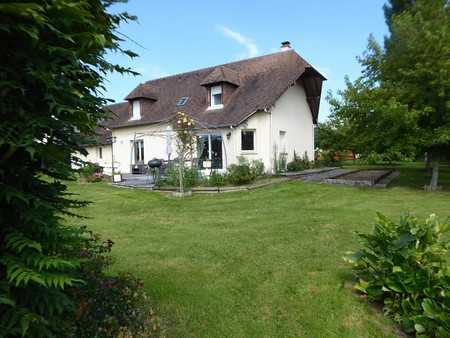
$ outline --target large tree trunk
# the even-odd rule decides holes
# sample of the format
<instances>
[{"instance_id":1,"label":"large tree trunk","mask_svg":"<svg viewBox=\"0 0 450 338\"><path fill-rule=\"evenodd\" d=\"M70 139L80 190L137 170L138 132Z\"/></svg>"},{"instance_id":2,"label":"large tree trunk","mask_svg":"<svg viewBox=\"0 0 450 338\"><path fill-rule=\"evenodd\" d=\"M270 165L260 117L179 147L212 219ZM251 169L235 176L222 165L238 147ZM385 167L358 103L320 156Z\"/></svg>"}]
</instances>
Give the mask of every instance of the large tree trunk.
<instances>
[{"instance_id":1,"label":"large tree trunk","mask_svg":"<svg viewBox=\"0 0 450 338\"><path fill-rule=\"evenodd\" d=\"M425 155L425 168L427 177L431 177L431 155L430 157L429 152L426 152Z\"/></svg>"},{"instance_id":2,"label":"large tree trunk","mask_svg":"<svg viewBox=\"0 0 450 338\"><path fill-rule=\"evenodd\" d=\"M434 151L436 152L432 152L432 154L433 158L431 159L433 164L432 167L432 171L430 185L426 187L427 190L431 190L433 191L438 190L438 182L439 168L440 156L440 152L438 151Z\"/></svg>"}]
</instances>

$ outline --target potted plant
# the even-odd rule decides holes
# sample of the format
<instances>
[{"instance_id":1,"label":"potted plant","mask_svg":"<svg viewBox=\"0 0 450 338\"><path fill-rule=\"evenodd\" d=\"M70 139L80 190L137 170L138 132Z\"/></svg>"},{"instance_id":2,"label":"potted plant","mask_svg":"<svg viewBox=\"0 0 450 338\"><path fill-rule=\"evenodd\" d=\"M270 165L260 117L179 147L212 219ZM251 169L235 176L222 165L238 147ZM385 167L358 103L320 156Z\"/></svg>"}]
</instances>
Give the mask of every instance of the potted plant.
<instances>
[{"instance_id":1,"label":"potted plant","mask_svg":"<svg viewBox=\"0 0 450 338\"><path fill-rule=\"evenodd\" d=\"M210 161L208 158L205 158L203 161L203 167L206 169L210 169L212 165L211 159Z\"/></svg>"},{"instance_id":2,"label":"potted plant","mask_svg":"<svg viewBox=\"0 0 450 338\"><path fill-rule=\"evenodd\" d=\"M113 182L121 182L122 180L122 174L119 170L118 172L114 172L112 173L113 177Z\"/></svg>"}]
</instances>

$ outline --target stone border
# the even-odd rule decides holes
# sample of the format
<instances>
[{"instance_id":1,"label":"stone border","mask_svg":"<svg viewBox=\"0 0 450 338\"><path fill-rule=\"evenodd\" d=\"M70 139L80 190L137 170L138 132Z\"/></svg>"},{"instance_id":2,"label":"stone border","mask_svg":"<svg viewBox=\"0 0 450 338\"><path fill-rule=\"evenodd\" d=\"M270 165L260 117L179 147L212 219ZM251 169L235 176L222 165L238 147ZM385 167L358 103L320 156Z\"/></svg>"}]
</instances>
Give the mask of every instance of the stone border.
<instances>
[{"instance_id":1,"label":"stone border","mask_svg":"<svg viewBox=\"0 0 450 338\"><path fill-rule=\"evenodd\" d=\"M249 185L239 186L215 187L198 187L192 188L189 190L193 193L216 194L231 192L244 191L249 190L253 190L268 186L279 183L290 181L293 179L287 178L282 177L282 178L273 179L267 182L257 182L253 184ZM154 187L150 189L154 191L173 193L178 191L178 188L169 187L165 187L157 188L159 187Z\"/></svg>"}]
</instances>

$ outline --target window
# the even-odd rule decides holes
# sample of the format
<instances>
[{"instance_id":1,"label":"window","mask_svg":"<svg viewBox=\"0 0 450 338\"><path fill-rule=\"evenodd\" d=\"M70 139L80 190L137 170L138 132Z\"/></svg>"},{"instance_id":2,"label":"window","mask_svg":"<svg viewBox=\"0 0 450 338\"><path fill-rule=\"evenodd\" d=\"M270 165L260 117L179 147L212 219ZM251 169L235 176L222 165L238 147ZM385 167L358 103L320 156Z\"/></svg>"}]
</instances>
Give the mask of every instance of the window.
<instances>
[{"instance_id":1,"label":"window","mask_svg":"<svg viewBox=\"0 0 450 338\"><path fill-rule=\"evenodd\" d=\"M279 151L284 153L286 150L286 131L279 131Z\"/></svg>"},{"instance_id":2,"label":"window","mask_svg":"<svg viewBox=\"0 0 450 338\"><path fill-rule=\"evenodd\" d=\"M213 108L223 108L222 95L222 86L220 85L216 86L212 86L210 89L210 107Z\"/></svg>"},{"instance_id":3,"label":"window","mask_svg":"<svg viewBox=\"0 0 450 338\"><path fill-rule=\"evenodd\" d=\"M184 106L186 103L189 97L182 97L179 101L177 105L178 106Z\"/></svg>"},{"instance_id":4,"label":"window","mask_svg":"<svg viewBox=\"0 0 450 338\"><path fill-rule=\"evenodd\" d=\"M136 140L134 143L134 151L135 163L142 162L144 161L144 141L142 140Z\"/></svg>"},{"instance_id":5,"label":"window","mask_svg":"<svg viewBox=\"0 0 450 338\"><path fill-rule=\"evenodd\" d=\"M200 159L204 160L206 159L211 160L213 169L221 169L223 165L222 162L222 138L221 134L208 134L206 135L201 135L201 141L199 144L198 152Z\"/></svg>"},{"instance_id":6,"label":"window","mask_svg":"<svg viewBox=\"0 0 450 338\"><path fill-rule=\"evenodd\" d=\"M99 147L98 150L98 159L101 160L102 158L102 152L103 148L101 147Z\"/></svg>"},{"instance_id":7,"label":"window","mask_svg":"<svg viewBox=\"0 0 450 338\"><path fill-rule=\"evenodd\" d=\"M255 132L250 130L243 130L241 133L241 150L246 151L254 151L255 149Z\"/></svg>"},{"instance_id":8,"label":"window","mask_svg":"<svg viewBox=\"0 0 450 338\"><path fill-rule=\"evenodd\" d=\"M131 120L137 120L141 118L140 105L140 100L134 100L132 103L132 115Z\"/></svg>"}]
</instances>

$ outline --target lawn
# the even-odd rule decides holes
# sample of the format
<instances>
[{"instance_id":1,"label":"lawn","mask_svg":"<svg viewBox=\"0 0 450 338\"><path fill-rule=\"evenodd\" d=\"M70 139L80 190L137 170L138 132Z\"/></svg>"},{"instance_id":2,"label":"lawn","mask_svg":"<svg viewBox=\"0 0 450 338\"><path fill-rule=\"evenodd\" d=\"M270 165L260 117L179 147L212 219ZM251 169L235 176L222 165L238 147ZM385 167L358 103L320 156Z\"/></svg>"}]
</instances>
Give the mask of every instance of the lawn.
<instances>
[{"instance_id":1,"label":"lawn","mask_svg":"<svg viewBox=\"0 0 450 338\"><path fill-rule=\"evenodd\" d=\"M172 337L394 337L400 335L396 323L389 317L382 316L377 308L367 303L352 287L352 272L341 257L344 251L358 249L355 231L369 232L378 210L397 221L404 211L409 211L423 220L432 212L444 220L450 215L450 167L443 166L441 172L444 192L426 192L419 189L424 180L422 171L418 165L401 166L404 173L388 188L383 190L309 183L294 181L278 184L255 190L220 194L200 194L185 198L176 198L156 192L119 188L103 183L70 185L70 191L80 194L81 198L95 201L81 213L94 218L86 220L69 219L68 224L76 226L86 225L90 229L115 242L113 272L131 271L146 280L145 290L152 299L155 312L162 320L166 335ZM346 281L344 290L337 291L335 287L342 280Z\"/></svg>"}]
</instances>

